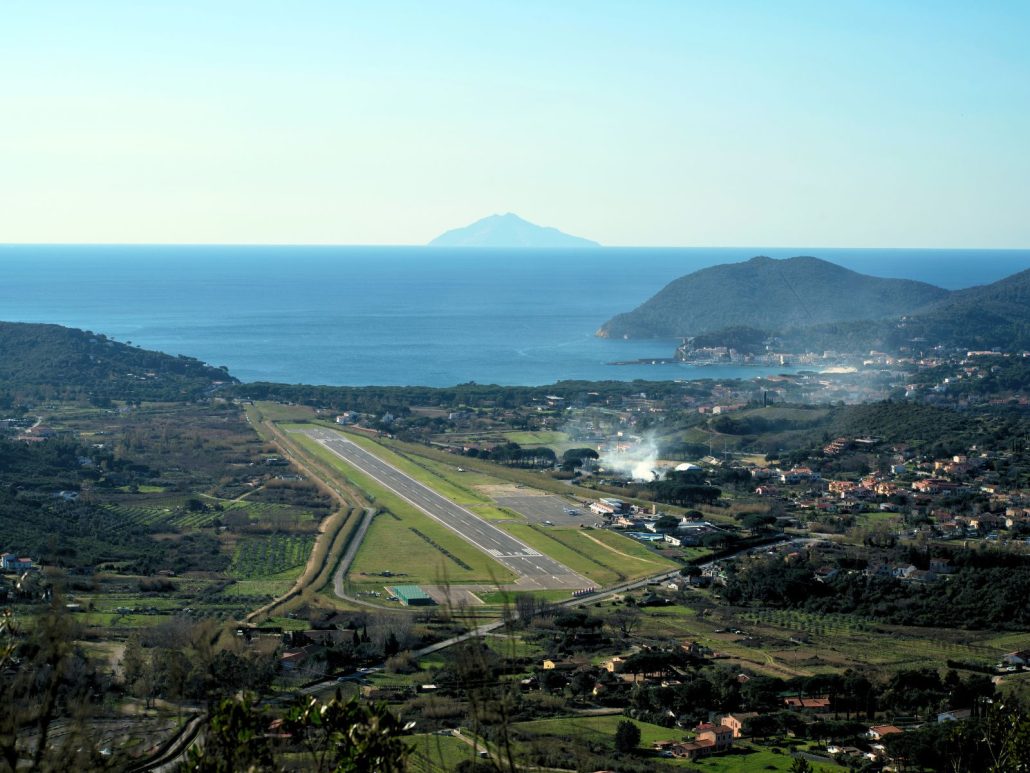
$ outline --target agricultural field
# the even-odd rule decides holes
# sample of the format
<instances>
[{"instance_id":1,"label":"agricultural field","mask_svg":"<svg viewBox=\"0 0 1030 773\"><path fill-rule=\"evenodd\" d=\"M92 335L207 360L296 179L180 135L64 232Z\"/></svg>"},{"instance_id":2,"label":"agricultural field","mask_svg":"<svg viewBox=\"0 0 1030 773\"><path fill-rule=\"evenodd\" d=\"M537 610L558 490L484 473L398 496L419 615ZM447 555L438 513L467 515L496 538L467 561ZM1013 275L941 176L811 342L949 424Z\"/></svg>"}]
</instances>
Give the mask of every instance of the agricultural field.
<instances>
[{"instance_id":1,"label":"agricultural field","mask_svg":"<svg viewBox=\"0 0 1030 773\"><path fill-rule=\"evenodd\" d=\"M987 665L996 663L1002 654L1030 643L1026 634L997 639L997 634L884 625L845 615L822 615L791 610L752 610L714 606L711 596L692 590L685 600L673 606L644 608L636 635L653 640L678 639L696 641L710 648L725 659L760 673L780 677L840 672L848 668L872 667L887 671L925 667L943 667L948 660ZM611 602L603 602L597 613L603 615L616 606Z\"/></svg>"},{"instance_id":2,"label":"agricultural field","mask_svg":"<svg viewBox=\"0 0 1030 773\"><path fill-rule=\"evenodd\" d=\"M786 741L781 745L774 743L760 745L748 742L739 742L733 752L697 761L679 760L662 758L651 751L652 744L662 740L685 740L690 736L682 730L630 719L620 714L559 718L517 723L512 727L521 740L518 745L523 754L531 754L534 747L542 749L558 747L567 752L571 758L575 758L577 747L592 750L611 748L618 724L628 719L641 730L640 749L629 759L648 760L658 769L687 769L721 773L725 771L789 771L793 761ZM830 762L819 762L816 767L836 770L842 768ZM805 749L810 745L792 742L797 748Z\"/></svg>"},{"instance_id":3,"label":"agricultural field","mask_svg":"<svg viewBox=\"0 0 1030 773\"><path fill-rule=\"evenodd\" d=\"M277 575L294 570L298 571L306 563L314 544L314 537L301 535L270 535L261 537L248 537L238 540L234 550L229 575L238 579L252 579Z\"/></svg>"}]
</instances>

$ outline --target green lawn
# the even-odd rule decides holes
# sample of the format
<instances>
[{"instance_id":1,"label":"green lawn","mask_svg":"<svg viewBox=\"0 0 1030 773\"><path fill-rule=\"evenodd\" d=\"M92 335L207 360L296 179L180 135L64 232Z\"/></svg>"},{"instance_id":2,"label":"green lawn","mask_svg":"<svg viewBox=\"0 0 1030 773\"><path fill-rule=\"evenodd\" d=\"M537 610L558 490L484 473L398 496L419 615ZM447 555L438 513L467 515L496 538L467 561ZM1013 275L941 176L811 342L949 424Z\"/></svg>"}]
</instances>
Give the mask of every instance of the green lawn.
<instances>
[{"instance_id":1,"label":"green lawn","mask_svg":"<svg viewBox=\"0 0 1030 773\"><path fill-rule=\"evenodd\" d=\"M506 440L519 444L524 447L539 447L544 446L553 448L557 453L561 453L575 445L570 443L567 433L555 431L513 431L501 433Z\"/></svg>"},{"instance_id":2,"label":"green lawn","mask_svg":"<svg viewBox=\"0 0 1030 773\"><path fill-rule=\"evenodd\" d=\"M513 726L519 730L535 736L567 736L582 740L608 744L612 744L618 723L628 718L623 715L613 715L557 718L517 723ZM641 731L641 747L650 748L654 742L668 739L683 740L688 736L683 730L666 728L653 724L630 719Z\"/></svg>"},{"instance_id":3,"label":"green lawn","mask_svg":"<svg viewBox=\"0 0 1030 773\"><path fill-rule=\"evenodd\" d=\"M742 741L731 753L696 761L665 759L652 757L655 763L676 767L686 767L714 773L764 771L789 771L793 760L786 746L779 752L773 751L771 746L762 746ZM602 716L560 718L518 723L513 726L523 733L537 737L572 738L574 743L580 742L606 746L612 745L617 726L622 721L628 719L623 715L606 715ZM638 754L642 757L648 753L654 742L662 740L686 740L690 734L679 728L670 728L630 719L641 731L640 750ZM819 762L813 764L816 769L841 769L836 764Z\"/></svg>"},{"instance_id":4,"label":"green lawn","mask_svg":"<svg viewBox=\"0 0 1030 773\"><path fill-rule=\"evenodd\" d=\"M571 527L544 527L513 523L504 523L499 526L536 549L557 560L601 586L610 585L629 579L647 576L676 568L678 564L648 552L644 547L627 538L600 530L590 530Z\"/></svg>"},{"instance_id":5,"label":"green lawn","mask_svg":"<svg viewBox=\"0 0 1030 773\"><path fill-rule=\"evenodd\" d=\"M644 576L667 570L678 568L680 564L654 552L638 541L613 531L601 529L584 529L579 532L589 543L590 539L597 540L611 548L611 555L601 559L606 562L610 559L622 568L623 572L633 576ZM706 555L712 552L702 548L696 548L697 555Z\"/></svg>"},{"instance_id":6,"label":"green lawn","mask_svg":"<svg viewBox=\"0 0 1030 773\"><path fill-rule=\"evenodd\" d=\"M788 747L780 747L780 752L773 751L773 747L741 742L732 753L695 761L689 764L697 770L713 773L757 773L761 771L790 771L793 763ZM843 767L832 762L816 761L811 762L815 771L830 770L843 770Z\"/></svg>"},{"instance_id":7,"label":"green lawn","mask_svg":"<svg viewBox=\"0 0 1030 773\"><path fill-rule=\"evenodd\" d=\"M543 591L508 591L502 590L485 593L480 592L476 595L487 605L499 606L503 605L514 606L518 596L529 595L544 601L555 602L568 599L571 592L567 588Z\"/></svg>"},{"instance_id":8,"label":"green lawn","mask_svg":"<svg viewBox=\"0 0 1030 773\"><path fill-rule=\"evenodd\" d=\"M348 580L356 584L373 586L379 591L384 584L411 583L427 584L454 583L506 583L515 579L510 571L469 544L448 529L419 512L391 506L390 512L377 515L369 529L348 574ZM447 555L414 532L413 528L428 536L452 555ZM397 576L387 578L374 576L387 571ZM465 564L459 564L452 556Z\"/></svg>"},{"instance_id":9,"label":"green lawn","mask_svg":"<svg viewBox=\"0 0 1030 773\"><path fill-rule=\"evenodd\" d=\"M409 758L408 769L420 773L448 773L456 769L463 761L476 759L475 749L470 745L452 736L427 733L410 737L412 753Z\"/></svg>"},{"instance_id":10,"label":"green lawn","mask_svg":"<svg viewBox=\"0 0 1030 773\"><path fill-rule=\"evenodd\" d=\"M560 562L575 572L600 585L612 585L624 578L618 571L603 563L573 549L565 541L573 541L563 535L559 539L559 533L563 531L576 531L556 528L545 529L527 524L509 523L502 523L497 525L533 548ZM598 552L598 548L594 544L593 552Z\"/></svg>"}]
</instances>

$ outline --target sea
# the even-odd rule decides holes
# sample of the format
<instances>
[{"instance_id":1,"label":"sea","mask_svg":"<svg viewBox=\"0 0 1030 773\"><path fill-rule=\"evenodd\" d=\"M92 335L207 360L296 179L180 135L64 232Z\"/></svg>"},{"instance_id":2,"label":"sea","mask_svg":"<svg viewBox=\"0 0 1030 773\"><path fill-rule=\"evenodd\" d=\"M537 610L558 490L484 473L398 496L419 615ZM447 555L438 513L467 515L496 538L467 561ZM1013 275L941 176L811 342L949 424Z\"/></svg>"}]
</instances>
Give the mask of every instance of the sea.
<instances>
[{"instance_id":1,"label":"sea","mask_svg":"<svg viewBox=\"0 0 1030 773\"><path fill-rule=\"evenodd\" d=\"M407 385L448 386L466 382L507 385L542 385L564 380L651 380L752 377L779 370L739 366L694 366L682 364L615 365L611 362L672 357L677 340L604 340L593 335L613 315L634 309L673 279L705 267L765 255L776 258L810 254L866 274L923 280L952 290L991 282L1030 267L1030 250L843 249L839 248L602 248L561 251L422 247L0 245L0 320L54 323L103 333L119 341L224 366L241 380L334 385Z\"/></svg>"}]
</instances>

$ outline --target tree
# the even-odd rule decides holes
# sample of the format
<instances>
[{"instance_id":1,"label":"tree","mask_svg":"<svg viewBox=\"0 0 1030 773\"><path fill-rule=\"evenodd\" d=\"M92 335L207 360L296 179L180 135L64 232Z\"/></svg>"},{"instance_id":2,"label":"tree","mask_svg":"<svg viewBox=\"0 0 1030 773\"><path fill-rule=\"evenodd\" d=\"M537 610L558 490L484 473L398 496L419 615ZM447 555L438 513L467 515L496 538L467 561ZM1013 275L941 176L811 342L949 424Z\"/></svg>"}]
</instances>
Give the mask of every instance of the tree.
<instances>
[{"instance_id":1,"label":"tree","mask_svg":"<svg viewBox=\"0 0 1030 773\"><path fill-rule=\"evenodd\" d=\"M245 697L240 699L225 698L213 709L203 745L195 745L191 747L183 770L192 773L231 773L235 771L265 771L274 769L272 751L266 734L268 718Z\"/></svg>"},{"instance_id":2,"label":"tree","mask_svg":"<svg viewBox=\"0 0 1030 773\"><path fill-rule=\"evenodd\" d=\"M635 608L621 607L610 614L607 621L609 625L620 633L625 637L629 637L640 623L642 617L640 611Z\"/></svg>"},{"instance_id":3,"label":"tree","mask_svg":"<svg viewBox=\"0 0 1030 773\"><path fill-rule=\"evenodd\" d=\"M655 529L659 531L670 531L675 529L681 521L677 517L670 515L664 515L659 518L655 524Z\"/></svg>"},{"instance_id":4,"label":"tree","mask_svg":"<svg viewBox=\"0 0 1030 773\"><path fill-rule=\"evenodd\" d=\"M791 773L813 773L813 769L809 761L803 757L795 757L792 762L790 769Z\"/></svg>"},{"instance_id":5,"label":"tree","mask_svg":"<svg viewBox=\"0 0 1030 773\"><path fill-rule=\"evenodd\" d=\"M641 732L638 726L633 722L626 720L621 720L617 726L615 736L615 750L621 753L629 753L635 750L639 744L641 736Z\"/></svg>"},{"instance_id":6,"label":"tree","mask_svg":"<svg viewBox=\"0 0 1030 773\"><path fill-rule=\"evenodd\" d=\"M353 698L345 702L338 691L333 698L324 702L312 697L293 707L278 723L282 738L289 738L288 753L294 754L298 745L304 749L311 763L303 769L336 773L364 773L368 771L399 773L405 769L405 761L409 751L402 735L410 728L381 705L368 705ZM229 773L236 771L259 772L285 770L287 761L271 743L268 731L271 717L244 697L224 699L212 709L210 723L204 743L191 748L183 770L193 773Z\"/></svg>"}]
</instances>

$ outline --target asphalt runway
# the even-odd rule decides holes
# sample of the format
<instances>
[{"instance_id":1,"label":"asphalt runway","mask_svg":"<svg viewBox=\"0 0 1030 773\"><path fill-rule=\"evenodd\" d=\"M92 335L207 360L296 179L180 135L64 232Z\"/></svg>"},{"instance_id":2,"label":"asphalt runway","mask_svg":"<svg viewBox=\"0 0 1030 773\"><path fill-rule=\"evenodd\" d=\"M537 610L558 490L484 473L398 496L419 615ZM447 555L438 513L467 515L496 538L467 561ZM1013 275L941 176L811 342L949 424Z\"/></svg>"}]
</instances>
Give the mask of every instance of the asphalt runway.
<instances>
[{"instance_id":1,"label":"asphalt runway","mask_svg":"<svg viewBox=\"0 0 1030 773\"><path fill-rule=\"evenodd\" d=\"M594 584L562 564L532 548L516 538L441 495L392 465L335 432L323 429L297 430L312 438L352 466L364 473L505 566L513 571L519 578L514 585L521 590L570 588L577 589L590 587Z\"/></svg>"}]
</instances>

